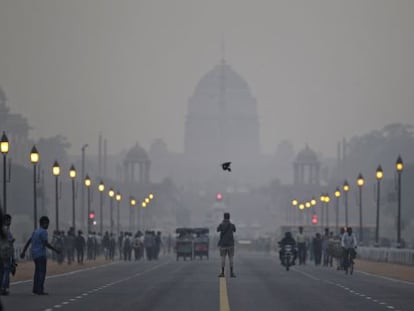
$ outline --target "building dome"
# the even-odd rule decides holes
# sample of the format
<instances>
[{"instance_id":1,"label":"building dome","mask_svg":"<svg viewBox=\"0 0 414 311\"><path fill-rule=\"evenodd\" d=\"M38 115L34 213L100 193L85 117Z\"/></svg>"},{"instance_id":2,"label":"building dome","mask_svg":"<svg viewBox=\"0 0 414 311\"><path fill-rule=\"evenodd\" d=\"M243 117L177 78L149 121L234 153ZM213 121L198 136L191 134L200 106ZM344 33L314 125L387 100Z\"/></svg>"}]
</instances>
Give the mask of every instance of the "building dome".
<instances>
[{"instance_id":1,"label":"building dome","mask_svg":"<svg viewBox=\"0 0 414 311\"><path fill-rule=\"evenodd\" d=\"M256 100L251 93L248 83L223 60L200 79L189 101L185 132L185 140L184 144L185 154L191 158L204 163L210 162L214 163L223 158L232 158L241 157L250 159L260 153L260 146L259 123Z\"/></svg>"},{"instance_id":2,"label":"building dome","mask_svg":"<svg viewBox=\"0 0 414 311\"><path fill-rule=\"evenodd\" d=\"M305 149L301 150L297 155L296 160L297 163L316 163L318 162L318 158L315 152L311 149L310 149L308 145L306 145Z\"/></svg>"},{"instance_id":3,"label":"building dome","mask_svg":"<svg viewBox=\"0 0 414 311\"><path fill-rule=\"evenodd\" d=\"M130 149L127 153L125 158L125 162L136 162L147 161L149 160L148 155L144 148L142 148L137 142L136 145Z\"/></svg>"}]
</instances>

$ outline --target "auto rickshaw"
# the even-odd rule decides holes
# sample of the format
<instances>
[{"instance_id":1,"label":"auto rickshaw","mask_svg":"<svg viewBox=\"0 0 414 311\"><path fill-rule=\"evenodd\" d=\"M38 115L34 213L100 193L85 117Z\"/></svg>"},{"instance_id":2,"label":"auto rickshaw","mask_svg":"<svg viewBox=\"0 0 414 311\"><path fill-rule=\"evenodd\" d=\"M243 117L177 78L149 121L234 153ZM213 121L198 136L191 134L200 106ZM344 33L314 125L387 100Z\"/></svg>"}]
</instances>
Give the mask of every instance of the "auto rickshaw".
<instances>
[{"instance_id":1,"label":"auto rickshaw","mask_svg":"<svg viewBox=\"0 0 414 311\"><path fill-rule=\"evenodd\" d=\"M193 230L190 228L177 228L176 231L177 235L175 248L176 254L176 260L178 261L181 256L185 261L188 257L191 261L193 258L193 239Z\"/></svg>"},{"instance_id":2,"label":"auto rickshaw","mask_svg":"<svg viewBox=\"0 0 414 311\"><path fill-rule=\"evenodd\" d=\"M199 257L201 261L204 255L208 260L209 256L209 229L207 228L194 228L193 231L196 236L194 239L194 258Z\"/></svg>"}]
</instances>

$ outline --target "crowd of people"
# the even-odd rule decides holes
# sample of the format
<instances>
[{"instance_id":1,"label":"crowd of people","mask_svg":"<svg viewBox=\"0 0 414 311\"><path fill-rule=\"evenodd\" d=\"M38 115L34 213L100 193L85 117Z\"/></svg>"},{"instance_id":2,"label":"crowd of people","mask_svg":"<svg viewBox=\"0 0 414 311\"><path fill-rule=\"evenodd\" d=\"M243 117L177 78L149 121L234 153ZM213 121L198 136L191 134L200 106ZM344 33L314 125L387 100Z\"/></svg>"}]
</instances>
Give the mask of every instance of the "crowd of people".
<instances>
[{"instance_id":1,"label":"crowd of people","mask_svg":"<svg viewBox=\"0 0 414 311\"><path fill-rule=\"evenodd\" d=\"M160 231L156 232L148 230L143 233L139 230L134 234L130 232L120 232L118 235L107 231L103 234L91 232L85 237L81 229L76 231L73 227L66 231L54 230L49 243L48 230L50 221L48 217L42 216L39 220L39 225L27 241L20 254L20 259L29 259L33 260L35 268L33 280L33 294L40 295L47 295L44 289L44 284L46 276L47 259L55 260L58 264L66 263L70 265L74 263L82 265L85 260L92 261L96 260L100 257L108 261L112 261L118 258L125 261L140 260L144 257L148 260L157 260L162 250L165 255L173 250L173 240L171 236L163 237ZM14 247L15 240L11 229L12 218L9 214L3 215L0 210L0 295L9 295L10 281L10 276L15 274L18 260ZM47 249L51 249L52 253L48 254ZM26 253L30 245L30 252Z\"/></svg>"},{"instance_id":2,"label":"crowd of people","mask_svg":"<svg viewBox=\"0 0 414 311\"><path fill-rule=\"evenodd\" d=\"M315 266L333 267L335 260L337 269L343 269L344 263L344 259L349 255L352 261L356 256L357 240L350 227L346 228L341 228L339 233L336 235L326 227L324 230L324 234L316 233L313 237L307 236L304 232L303 227L299 227L299 231L296 236L296 240L290 232L286 232L284 238L279 242L279 246L281 246L279 253L280 259L283 254L283 250L282 246L289 244L293 246L295 250L294 253L293 264L296 264L296 259L299 259L299 265L306 265L307 260L314 261Z\"/></svg>"}]
</instances>

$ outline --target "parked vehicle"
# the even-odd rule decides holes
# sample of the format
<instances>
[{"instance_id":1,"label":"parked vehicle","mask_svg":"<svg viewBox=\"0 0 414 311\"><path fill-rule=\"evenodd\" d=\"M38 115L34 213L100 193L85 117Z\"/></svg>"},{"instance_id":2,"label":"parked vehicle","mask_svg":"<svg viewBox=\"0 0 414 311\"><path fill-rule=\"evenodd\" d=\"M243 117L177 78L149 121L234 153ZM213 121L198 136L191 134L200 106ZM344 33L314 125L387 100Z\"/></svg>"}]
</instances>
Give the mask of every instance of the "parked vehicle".
<instances>
[{"instance_id":1,"label":"parked vehicle","mask_svg":"<svg viewBox=\"0 0 414 311\"><path fill-rule=\"evenodd\" d=\"M198 257L203 260L203 257L209 258L209 229L207 228L196 228L192 230L196 236L194 239L194 258Z\"/></svg>"},{"instance_id":2,"label":"parked vehicle","mask_svg":"<svg viewBox=\"0 0 414 311\"><path fill-rule=\"evenodd\" d=\"M176 231L177 235L175 248L176 254L176 260L178 261L181 256L185 261L188 257L191 261L192 260L194 255L194 234L192 229L188 228L177 228Z\"/></svg>"}]
</instances>

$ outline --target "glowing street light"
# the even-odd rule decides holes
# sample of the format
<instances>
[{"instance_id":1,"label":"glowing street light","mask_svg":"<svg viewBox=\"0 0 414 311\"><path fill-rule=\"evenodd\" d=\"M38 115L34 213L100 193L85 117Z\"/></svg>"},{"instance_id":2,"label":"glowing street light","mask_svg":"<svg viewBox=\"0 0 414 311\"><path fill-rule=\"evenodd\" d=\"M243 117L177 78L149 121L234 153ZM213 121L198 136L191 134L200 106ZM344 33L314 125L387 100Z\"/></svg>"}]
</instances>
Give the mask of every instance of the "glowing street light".
<instances>
[{"instance_id":1,"label":"glowing street light","mask_svg":"<svg viewBox=\"0 0 414 311\"><path fill-rule=\"evenodd\" d=\"M59 183L58 179L60 175L61 171L60 165L59 165L57 161L55 161L52 168L52 172L55 177L55 212L56 230L59 231L59 187Z\"/></svg>"},{"instance_id":2,"label":"glowing street light","mask_svg":"<svg viewBox=\"0 0 414 311\"><path fill-rule=\"evenodd\" d=\"M104 181L100 181L99 185L98 186L98 190L100 194L100 233L102 237L103 235L103 194L105 190L105 186L103 182Z\"/></svg>"},{"instance_id":3,"label":"glowing street light","mask_svg":"<svg viewBox=\"0 0 414 311\"><path fill-rule=\"evenodd\" d=\"M343 186L344 195L345 211L345 226L348 227L348 192L350 191L350 187L347 181L345 179Z\"/></svg>"},{"instance_id":4,"label":"glowing street light","mask_svg":"<svg viewBox=\"0 0 414 311\"><path fill-rule=\"evenodd\" d=\"M3 130L3 133L0 142L0 150L3 155L3 206L4 214L7 214L7 187L6 189L7 180L6 176L7 170L7 155L9 151L9 141L5 132Z\"/></svg>"},{"instance_id":5,"label":"glowing street light","mask_svg":"<svg viewBox=\"0 0 414 311\"><path fill-rule=\"evenodd\" d=\"M34 229L38 228L37 227L37 188L36 184L38 183L37 178L37 165L39 161L39 154L35 145L33 147L30 154L30 160L33 165L33 184L34 204L34 220L33 218L34 224Z\"/></svg>"},{"instance_id":6,"label":"glowing street light","mask_svg":"<svg viewBox=\"0 0 414 311\"><path fill-rule=\"evenodd\" d=\"M360 173L357 178L357 185L359 189L359 238L362 244L363 240L363 224L362 205L362 189L365 183L365 181L361 173Z\"/></svg>"},{"instance_id":7,"label":"glowing street light","mask_svg":"<svg viewBox=\"0 0 414 311\"><path fill-rule=\"evenodd\" d=\"M77 172L73 164L72 164L69 171L69 178L71 179L72 191L72 228L73 226L75 233L76 231L76 218L75 204L76 200L75 187L75 180L77 176Z\"/></svg>"},{"instance_id":8,"label":"glowing street light","mask_svg":"<svg viewBox=\"0 0 414 311\"><path fill-rule=\"evenodd\" d=\"M397 226L397 247L400 248L401 246L401 196L402 182L401 178L403 169L404 169L404 165L401 156L398 156L396 163L396 168L398 176L398 188L397 203L398 207Z\"/></svg>"}]
</instances>

